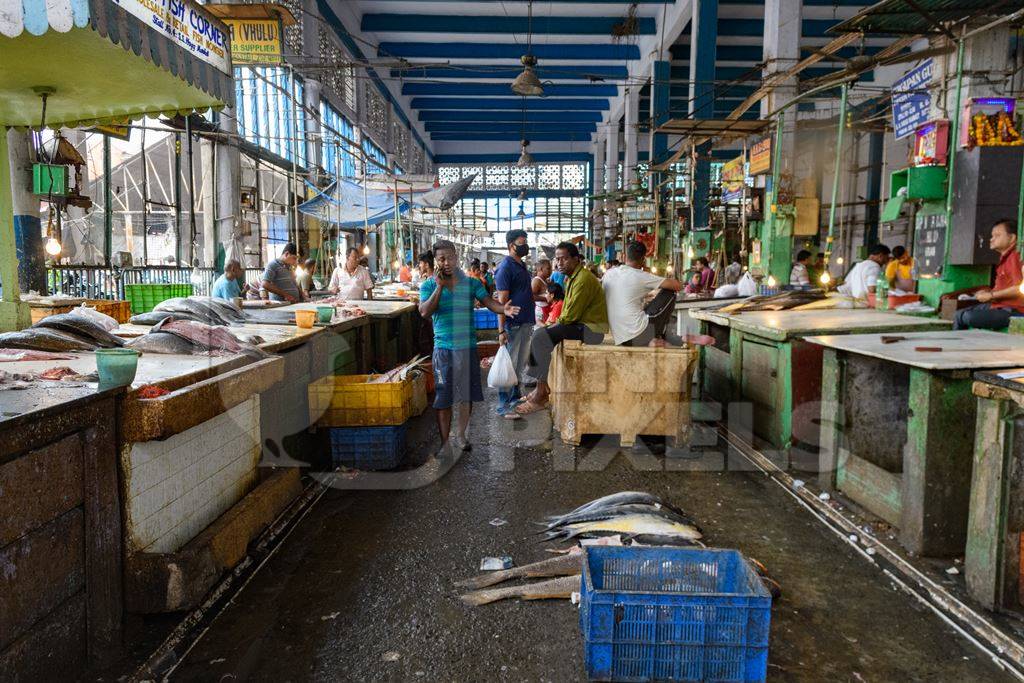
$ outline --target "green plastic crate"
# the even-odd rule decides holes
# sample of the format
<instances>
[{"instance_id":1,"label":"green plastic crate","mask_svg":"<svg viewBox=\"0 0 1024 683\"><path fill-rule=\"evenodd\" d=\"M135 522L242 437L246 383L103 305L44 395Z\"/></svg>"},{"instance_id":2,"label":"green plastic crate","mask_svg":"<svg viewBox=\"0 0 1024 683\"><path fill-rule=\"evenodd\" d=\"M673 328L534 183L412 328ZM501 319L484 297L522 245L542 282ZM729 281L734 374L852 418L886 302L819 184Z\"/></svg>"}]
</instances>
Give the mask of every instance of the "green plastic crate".
<instances>
[{"instance_id":1,"label":"green plastic crate","mask_svg":"<svg viewBox=\"0 0 1024 683\"><path fill-rule=\"evenodd\" d=\"M124 288L126 297L130 303L132 313L137 314L152 311L157 304L168 299L180 297L187 297L193 295L193 284L126 284Z\"/></svg>"}]
</instances>

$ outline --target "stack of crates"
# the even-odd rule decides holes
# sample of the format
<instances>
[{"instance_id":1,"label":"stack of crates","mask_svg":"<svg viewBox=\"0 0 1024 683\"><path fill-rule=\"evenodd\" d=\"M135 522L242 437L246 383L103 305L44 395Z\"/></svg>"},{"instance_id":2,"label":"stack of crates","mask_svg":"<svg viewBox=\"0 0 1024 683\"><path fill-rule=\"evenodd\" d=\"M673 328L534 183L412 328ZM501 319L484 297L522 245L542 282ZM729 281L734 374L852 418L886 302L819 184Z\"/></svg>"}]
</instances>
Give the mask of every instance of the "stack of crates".
<instances>
[{"instance_id":1,"label":"stack of crates","mask_svg":"<svg viewBox=\"0 0 1024 683\"><path fill-rule=\"evenodd\" d=\"M125 295L130 304L132 314L138 314L152 311L156 305L171 298L186 297L193 296L193 284L124 284Z\"/></svg>"},{"instance_id":2,"label":"stack of crates","mask_svg":"<svg viewBox=\"0 0 1024 683\"><path fill-rule=\"evenodd\" d=\"M372 375L354 375L342 376L328 375L310 384L308 390L310 422L329 430L333 465L370 470L393 469L401 465L406 449L406 422L413 414L413 380L367 383Z\"/></svg>"},{"instance_id":3,"label":"stack of crates","mask_svg":"<svg viewBox=\"0 0 1024 683\"><path fill-rule=\"evenodd\" d=\"M485 308L474 309L474 323L476 329L481 330L497 329L498 325L498 315L495 313Z\"/></svg>"},{"instance_id":4,"label":"stack of crates","mask_svg":"<svg viewBox=\"0 0 1024 683\"><path fill-rule=\"evenodd\" d=\"M592 546L584 549L580 612L580 623L584 641L585 666L590 680L641 681L765 681L767 670L771 597L761 580L738 551L659 547Z\"/></svg>"}]
</instances>

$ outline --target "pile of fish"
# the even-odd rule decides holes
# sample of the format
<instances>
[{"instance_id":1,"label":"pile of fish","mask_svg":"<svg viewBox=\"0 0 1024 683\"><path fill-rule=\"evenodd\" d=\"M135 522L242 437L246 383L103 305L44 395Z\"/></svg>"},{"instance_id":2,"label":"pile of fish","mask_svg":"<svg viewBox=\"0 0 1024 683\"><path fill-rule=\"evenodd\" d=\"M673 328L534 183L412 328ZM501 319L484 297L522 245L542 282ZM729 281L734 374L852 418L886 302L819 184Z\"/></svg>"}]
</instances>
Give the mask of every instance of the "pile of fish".
<instances>
[{"instance_id":1,"label":"pile of fish","mask_svg":"<svg viewBox=\"0 0 1024 683\"><path fill-rule=\"evenodd\" d=\"M766 296L753 296L739 302L722 307L720 310L724 312L753 311L777 311L794 309L827 299L825 292L819 288L810 290L800 290L786 291L776 295Z\"/></svg>"},{"instance_id":2,"label":"pile of fish","mask_svg":"<svg viewBox=\"0 0 1024 683\"><path fill-rule=\"evenodd\" d=\"M254 345L240 341L223 326L215 326L193 320L181 320L169 318L158 322L151 331L129 342L127 346L142 352L162 354L195 355L231 355L240 353L260 358L269 355Z\"/></svg>"},{"instance_id":3,"label":"pile of fish","mask_svg":"<svg viewBox=\"0 0 1024 683\"><path fill-rule=\"evenodd\" d=\"M627 491L613 494L591 501L563 515L552 517L542 524L546 540L570 540L576 538L593 538L612 535L618 535L644 545L695 545L702 537L702 533L691 518L677 508L648 493Z\"/></svg>"},{"instance_id":4,"label":"pile of fish","mask_svg":"<svg viewBox=\"0 0 1024 683\"><path fill-rule=\"evenodd\" d=\"M69 313L45 317L31 327L24 330L0 334L0 349L19 349L52 352L83 351L93 351L99 348L112 348L124 346L124 340L112 334L103 326L86 317Z\"/></svg>"},{"instance_id":5,"label":"pile of fish","mask_svg":"<svg viewBox=\"0 0 1024 683\"><path fill-rule=\"evenodd\" d=\"M403 381L409 377L414 370L424 370L425 364L429 362L428 356L418 356L408 362L380 375L376 375L367 380L367 383L388 383L392 382Z\"/></svg>"},{"instance_id":6,"label":"pile of fish","mask_svg":"<svg viewBox=\"0 0 1024 683\"><path fill-rule=\"evenodd\" d=\"M155 325L167 319L195 321L209 325L227 326L232 324L244 322L246 318L242 310L229 301L210 297L193 296L185 298L175 298L166 300L157 304L153 311L135 315L128 322L132 324L143 325Z\"/></svg>"}]
</instances>

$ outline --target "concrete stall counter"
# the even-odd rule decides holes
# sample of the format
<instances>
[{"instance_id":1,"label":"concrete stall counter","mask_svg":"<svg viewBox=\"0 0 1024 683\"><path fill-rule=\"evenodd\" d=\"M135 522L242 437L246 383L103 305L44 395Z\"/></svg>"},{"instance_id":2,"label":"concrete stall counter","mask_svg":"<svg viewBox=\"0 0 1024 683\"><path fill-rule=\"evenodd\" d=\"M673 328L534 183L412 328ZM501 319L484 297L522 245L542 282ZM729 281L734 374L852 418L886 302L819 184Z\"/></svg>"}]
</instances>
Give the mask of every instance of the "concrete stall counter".
<instances>
[{"instance_id":1,"label":"concrete stall counter","mask_svg":"<svg viewBox=\"0 0 1024 683\"><path fill-rule=\"evenodd\" d=\"M703 348L703 390L705 396L724 404L741 401L749 405L749 418L731 414L732 423L750 421L751 425L740 425L771 450L769 454L787 467L792 448L802 443L813 446L819 442L818 419L822 385L822 348L805 341L804 337L814 335L849 335L867 332L889 333L950 329L949 321L908 316L869 309L838 309L803 311L763 311L724 313L719 310L690 310L691 316L702 322L702 332L716 338L715 346Z\"/></svg>"},{"instance_id":2,"label":"concrete stall counter","mask_svg":"<svg viewBox=\"0 0 1024 683\"><path fill-rule=\"evenodd\" d=\"M884 345L879 334L808 337L807 342L824 348L821 416L822 430L819 457L819 482L823 489L837 489L852 501L898 528L900 541L909 551L928 556L955 556L965 551L977 401L972 391L972 370L1024 365L1024 338L982 330L903 333L904 340ZM917 351L921 347L942 348L939 352Z\"/></svg>"}]
</instances>

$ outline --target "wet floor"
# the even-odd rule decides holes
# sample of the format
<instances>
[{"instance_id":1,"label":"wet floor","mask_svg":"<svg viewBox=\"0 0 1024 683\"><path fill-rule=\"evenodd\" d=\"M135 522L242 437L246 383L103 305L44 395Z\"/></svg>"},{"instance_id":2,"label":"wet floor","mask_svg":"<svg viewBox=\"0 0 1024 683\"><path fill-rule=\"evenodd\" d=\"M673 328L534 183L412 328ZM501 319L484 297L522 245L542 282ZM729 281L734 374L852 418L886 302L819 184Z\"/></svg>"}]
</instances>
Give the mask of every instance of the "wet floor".
<instances>
[{"instance_id":1,"label":"wet floor","mask_svg":"<svg viewBox=\"0 0 1024 683\"><path fill-rule=\"evenodd\" d=\"M752 471L721 471L720 464L742 465L741 457L709 452L701 460L627 456L614 445L599 443L575 450L547 439L551 424L546 414L531 416L529 424L500 421L479 405L470 430L476 447L436 483L410 491L329 491L299 524L278 551L205 634L174 673L171 680L343 681L565 681L583 679L583 656L577 609L567 601L523 602L506 601L475 608L462 605L451 581L473 575L482 556L509 554L520 564L550 557L531 535L534 520L618 490L647 490L691 512L703 528L710 546L737 548L765 564L784 590L772 611L769 679L785 681L999 681L1011 679L931 612L900 591L813 518L770 478ZM421 458L435 438L429 411L412 432Z\"/></svg>"}]
</instances>

